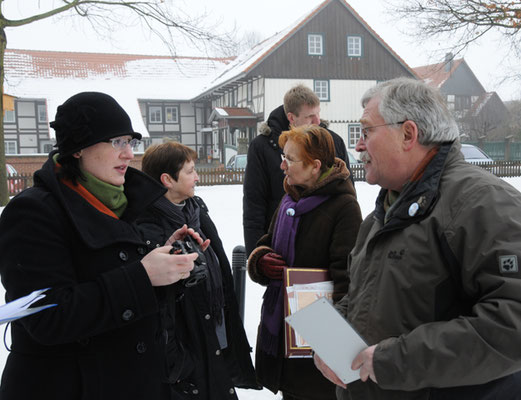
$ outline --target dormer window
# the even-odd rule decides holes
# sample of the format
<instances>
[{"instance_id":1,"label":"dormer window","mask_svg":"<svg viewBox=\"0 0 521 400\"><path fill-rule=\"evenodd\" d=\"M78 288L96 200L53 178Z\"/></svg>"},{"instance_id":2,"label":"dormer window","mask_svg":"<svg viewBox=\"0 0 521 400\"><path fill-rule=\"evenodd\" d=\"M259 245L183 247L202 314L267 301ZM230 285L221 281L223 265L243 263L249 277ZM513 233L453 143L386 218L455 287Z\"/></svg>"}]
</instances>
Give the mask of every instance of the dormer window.
<instances>
[{"instance_id":1,"label":"dormer window","mask_svg":"<svg viewBox=\"0 0 521 400\"><path fill-rule=\"evenodd\" d=\"M323 55L323 35L321 34L308 34L308 54L311 55Z\"/></svg>"}]
</instances>

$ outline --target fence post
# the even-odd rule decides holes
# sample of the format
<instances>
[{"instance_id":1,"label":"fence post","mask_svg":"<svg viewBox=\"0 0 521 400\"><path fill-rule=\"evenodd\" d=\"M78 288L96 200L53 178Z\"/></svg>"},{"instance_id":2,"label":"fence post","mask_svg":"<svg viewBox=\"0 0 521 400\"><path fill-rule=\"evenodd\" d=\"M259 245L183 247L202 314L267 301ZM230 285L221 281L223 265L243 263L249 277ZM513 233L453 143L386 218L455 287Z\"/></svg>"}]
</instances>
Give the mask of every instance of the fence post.
<instances>
[{"instance_id":1,"label":"fence post","mask_svg":"<svg viewBox=\"0 0 521 400\"><path fill-rule=\"evenodd\" d=\"M511 142L514 137L515 136L511 135L505 137L505 143L504 141L505 147L505 155L504 160L509 161L512 159L511 154Z\"/></svg>"},{"instance_id":2,"label":"fence post","mask_svg":"<svg viewBox=\"0 0 521 400\"><path fill-rule=\"evenodd\" d=\"M235 291L239 307L239 313L242 320L244 322L245 294L245 290L246 262L247 262L246 255L245 247L242 245L238 245L233 249L232 256L232 271Z\"/></svg>"}]
</instances>

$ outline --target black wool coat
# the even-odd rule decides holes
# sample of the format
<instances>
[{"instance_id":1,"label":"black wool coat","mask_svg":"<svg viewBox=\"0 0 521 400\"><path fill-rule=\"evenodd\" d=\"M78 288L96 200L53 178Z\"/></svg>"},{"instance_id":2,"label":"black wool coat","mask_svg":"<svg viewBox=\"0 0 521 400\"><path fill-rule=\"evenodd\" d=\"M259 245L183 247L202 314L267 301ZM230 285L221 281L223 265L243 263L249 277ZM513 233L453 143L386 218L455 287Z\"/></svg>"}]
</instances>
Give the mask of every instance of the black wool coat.
<instances>
[{"instance_id":1,"label":"black wool coat","mask_svg":"<svg viewBox=\"0 0 521 400\"><path fill-rule=\"evenodd\" d=\"M126 175L125 192L128 199L128 207L120 220L99 212L82 197L58 181L51 154L43 168L35 173L35 185L12 199L2 213L0 220L0 273L8 301L42 288L50 288L45 298L38 303L56 303L57 306L14 322L11 326L12 345L3 374L0 389L0 399L32 400L37 398L58 400L131 399L171 399L171 389L166 379L165 360L165 347L160 327L156 294L140 261L147 252L147 248L131 223L140 212L164 193L163 188L141 172L129 168Z\"/></svg>"},{"instance_id":2,"label":"black wool coat","mask_svg":"<svg viewBox=\"0 0 521 400\"><path fill-rule=\"evenodd\" d=\"M280 201L285 193L283 188L284 174L280 167L282 150L278 144L279 137L283 131L289 130L289 123L282 105L271 112L267 122L261 126L259 135L253 139L249 146L243 189L243 222L244 238L247 255L255 248L258 240L267 232L272 217ZM350 168L344 141L339 135L328 129L334 142L336 156L345 162L349 171ZM325 124L320 125L327 129Z\"/></svg>"},{"instance_id":3,"label":"black wool coat","mask_svg":"<svg viewBox=\"0 0 521 400\"><path fill-rule=\"evenodd\" d=\"M166 297L173 296L177 298L174 319L169 322L172 331L169 346L170 369L175 370L180 369L179 375L181 383L173 389L177 391L185 387L197 387L198 398L215 400L237 399L234 387L261 389L257 383L250 354L251 350L239 313L237 299L234 291L230 265L215 225L209 215L207 206L200 197L195 196L194 199L199 206L200 233L211 241L211 246L218 259L222 278L225 305L224 313L228 347L220 351L213 322L210 318L211 301L204 282L186 289L180 282L164 289L167 293ZM137 228L150 248L162 245L179 226L167 213L159 208L151 206L136 221ZM176 361L181 359L196 361L180 363Z\"/></svg>"}]
</instances>

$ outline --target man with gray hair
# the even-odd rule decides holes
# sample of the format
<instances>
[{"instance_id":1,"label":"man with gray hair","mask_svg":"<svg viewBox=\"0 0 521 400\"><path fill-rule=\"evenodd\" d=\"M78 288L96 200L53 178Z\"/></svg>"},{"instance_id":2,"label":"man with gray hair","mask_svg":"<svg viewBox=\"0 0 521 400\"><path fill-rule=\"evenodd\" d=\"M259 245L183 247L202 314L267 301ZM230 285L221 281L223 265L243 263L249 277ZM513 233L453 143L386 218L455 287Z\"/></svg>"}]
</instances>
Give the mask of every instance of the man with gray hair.
<instances>
[{"instance_id":1,"label":"man with gray hair","mask_svg":"<svg viewBox=\"0 0 521 400\"><path fill-rule=\"evenodd\" d=\"M458 128L438 92L418 80L399 78L377 85L363 96L362 135L356 148L365 164L367 182L382 186L375 209L362 223L356 244L349 258L349 292L336 306L369 345L353 360L346 360L353 370L360 369L360 380L346 385L315 355L315 363L325 376L338 385L337 394L338 399L499 399L504 400L521 399L521 294L521 273L519 269L521 254L521 193L500 179L476 166L466 163L461 155Z\"/></svg>"}]
</instances>

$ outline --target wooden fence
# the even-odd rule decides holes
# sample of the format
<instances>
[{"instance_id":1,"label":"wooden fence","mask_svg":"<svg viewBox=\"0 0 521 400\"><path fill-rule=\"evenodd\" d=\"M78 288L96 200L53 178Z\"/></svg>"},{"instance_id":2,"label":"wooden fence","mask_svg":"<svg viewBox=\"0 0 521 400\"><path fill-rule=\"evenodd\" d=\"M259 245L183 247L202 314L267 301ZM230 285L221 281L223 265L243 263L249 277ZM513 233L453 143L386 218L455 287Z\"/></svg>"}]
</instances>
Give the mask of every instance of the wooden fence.
<instances>
[{"instance_id":1,"label":"wooden fence","mask_svg":"<svg viewBox=\"0 0 521 400\"><path fill-rule=\"evenodd\" d=\"M245 169L237 169L233 170L221 168L197 168L197 172L199 176L199 180L198 185L203 186L221 185L236 184L242 184L243 182Z\"/></svg>"},{"instance_id":2,"label":"wooden fence","mask_svg":"<svg viewBox=\"0 0 521 400\"><path fill-rule=\"evenodd\" d=\"M198 185L204 186L215 185L238 184L243 184L244 169L233 170L203 169L197 169L198 174L200 179ZM521 161L496 161L492 163L480 162L482 163L474 163L499 177L516 177L521 176ZM365 181L365 170L362 163L350 165L354 181Z\"/></svg>"},{"instance_id":3,"label":"wooden fence","mask_svg":"<svg viewBox=\"0 0 521 400\"><path fill-rule=\"evenodd\" d=\"M197 168L197 172L199 176L199 180L198 185L202 186L242 184L244 179L244 169L229 170L221 168ZM475 163L479 166L499 177L516 177L521 176L521 161L496 161L491 163ZM8 188L11 196L18 193L27 187L33 186L33 176L30 174L21 174L8 177ZM354 181L365 181L365 171L362 163L350 165Z\"/></svg>"},{"instance_id":4,"label":"wooden fence","mask_svg":"<svg viewBox=\"0 0 521 400\"><path fill-rule=\"evenodd\" d=\"M521 176L521 161L496 161L492 163L481 162L476 164L488 171L499 177L516 177Z\"/></svg>"},{"instance_id":5,"label":"wooden fence","mask_svg":"<svg viewBox=\"0 0 521 400\"><path fill-rule=\"evenodd\" d=\"M201 186L222 185L235 184L243 184L244 176L245 169L239 169L231 170L219 168L214 169L204 168L197 168L197 172L199 176L199 180L198 185ZM351 165L351 171L355 181L365 181L365 171L362 163Z\"/></svg>"},{"instance_id":6,"label":"wooden fence","mask_svg":"<svg viewBox=\"0 0 521 400\"><path fill-rule=\"evenodd\" d=\"M19 175L8 176L7 181L8 191L10 196L13 196L19 193L24 189L33 185L33 174L17 174Z\"/></svg>"}]
</instances>

